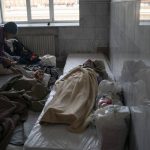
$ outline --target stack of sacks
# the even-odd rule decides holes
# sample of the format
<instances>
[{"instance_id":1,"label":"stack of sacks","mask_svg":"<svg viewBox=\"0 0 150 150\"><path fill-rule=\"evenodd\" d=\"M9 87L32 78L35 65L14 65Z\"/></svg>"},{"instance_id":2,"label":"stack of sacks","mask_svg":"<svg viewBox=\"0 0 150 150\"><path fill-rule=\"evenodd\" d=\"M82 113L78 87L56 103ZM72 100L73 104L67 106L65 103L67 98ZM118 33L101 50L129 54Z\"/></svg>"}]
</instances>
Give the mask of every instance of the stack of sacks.
<instances>
[{"instance_id":1,"label":"stack of sacks","mask_svg":"<svg viewBox=\"0 0 150 150\"><path fill-rule=\"evenodd\" d=\"M145 77L143 74L143 70L144 72L148 70L149 66L148 66L141 60L136 60L138 61L132 60L128 60L130 61L126 61L123 66L123 68L121 74L120 80L123 81L128 82L128 81L132 82L137 81L138 77L137 79L137 73L138 75L140 71L141 72L143 77Z\"/></svg>"},{"instance_id":2,"label":"stack of sacks","mask_svg":"<svg viewBox=\"0 0 150 150\"><path fill-rule=\"evenodd\" d=\"M107 106L96 110L94 115L95 119L95 123L98 136L100 138L101 144L101 150L124 150L128 133L128 129L130 116L130 112L128 107L127 106L113 105L109 105Z\"/></svg>"},{"instance_id":3,"label":"stack of sacks","mask_svg":"<svg viewBox=\"0 0 150 150\"><path fill-rule=\"evenodd\" d=\"M122 106L122 101L121 103L120 97L118 93L121 93L122 90L119 84L119 83L111 81L106 80L102 80L99 85L98 90L97 106L97 108L93 115L96 128L99 139L100 137L101 145L101 150L123 150L125 146L127 136L128 132L128 129L130 114L129 108L126 106Z\"/></svg>"},{"instance_id":4,"label":"stack of sacks","mask_svg":"<svg viewBox=\"0 0 150 150\"><path fill-rule=\"evenodd\" d=\"M150 70L150 66L149 66L142 60L129 60L125 62L123 66L122 73L120 79L122 83L124 91L124 96L126 97L127 101L126 103L129 105L141 105L150 104Z\"/></svg>"},{"instance_id":5,"label":"stack of sacks","mask_svg":"<svg viewBox=\"0 0 150 150\"><path fill-rule=\"evenodd\" d=\"M139 80L135 82L128 82L124 83L123 87L124 91L124 97L128 100L127 103L128 105L132 106L136 105L135 104L139 106L139 105L143 105L144 104L145 106L146 102L148 105L150 102L148 94L149 94L147 86L149 84L146 84L150 81L147 81L146 83L142 80Z\"/></svg>"},{"instance_id":6,"label":"stack of sacks","mask_svg":"<svg viewBox=\"0 0 150 150\"><path fill-rule=\"evenodd\" d=\"M147 95L148 99L150 99L150 91L149 93L150 89L150 67L149 66L146 68L138 70L140 71L135 75L137 80L138 81L142 80L144 82L145 86L145 91ZM140 93L142 94L141 91Z\"/></svg>"}]
</instances>

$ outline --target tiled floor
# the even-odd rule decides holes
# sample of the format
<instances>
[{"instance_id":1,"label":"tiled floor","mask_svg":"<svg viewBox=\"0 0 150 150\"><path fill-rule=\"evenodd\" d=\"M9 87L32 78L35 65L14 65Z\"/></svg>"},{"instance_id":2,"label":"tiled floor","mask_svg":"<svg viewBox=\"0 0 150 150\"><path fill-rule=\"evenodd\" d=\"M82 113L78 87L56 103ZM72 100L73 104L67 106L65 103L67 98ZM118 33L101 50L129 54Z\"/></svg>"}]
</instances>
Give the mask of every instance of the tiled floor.
<instances>
[{"instance_id":1,"label":"tiled floor","mask_svg":"<svg viewBox=\"0 0 150 150\"><path fill-rule=\"evenodd\" d=\"M24 136L28 137L28 134L29 136L31 129L32 131L32 128L34 125L40 113L38 112L29 111L28 116L28 118L24 124ZM17 146L10 144L9 144L6 150L23 150L23 146Z\"/></svg>"},{"instance_id":2,"label":"tiled floor","mask_svg":"<svg viewBox=\"0 0 150 150\"><path fill-rule=\"evenodd\" d=\"M17 146L9 144L6 150L23 150L23 147L21 146Z\"/></svg>"}]
</instances>

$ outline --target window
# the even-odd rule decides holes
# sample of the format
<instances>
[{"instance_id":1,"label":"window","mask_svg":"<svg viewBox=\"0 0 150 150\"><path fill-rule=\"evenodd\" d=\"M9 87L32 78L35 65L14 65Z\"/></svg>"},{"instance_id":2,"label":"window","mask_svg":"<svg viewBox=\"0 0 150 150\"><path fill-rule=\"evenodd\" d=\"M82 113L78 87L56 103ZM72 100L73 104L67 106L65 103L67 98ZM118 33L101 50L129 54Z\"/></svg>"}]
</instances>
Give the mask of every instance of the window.
<instances>
[{"instance_id":1,"label":"window","mask_svg":"<svg viewBox=\"0 0 150 150\"><path fill-rule=\"evenodd\" d=\"M140 9L140 21L144 22L147 21L145 22L150 22L150 0L141 0Z\"/></svg>"},{"instance_id":2,"label":"window","mask_svg":"<svg viewBox=\"0 0 150 150\"><path fill-rule=\"evenodd\" d=\"M40 22L75 22L79 21L79 0L1 0L2 12L1 11L2 17L2 21L4 22L13 21L23 23L21 22L27 23Z\"/></svg>"}]
</instances>

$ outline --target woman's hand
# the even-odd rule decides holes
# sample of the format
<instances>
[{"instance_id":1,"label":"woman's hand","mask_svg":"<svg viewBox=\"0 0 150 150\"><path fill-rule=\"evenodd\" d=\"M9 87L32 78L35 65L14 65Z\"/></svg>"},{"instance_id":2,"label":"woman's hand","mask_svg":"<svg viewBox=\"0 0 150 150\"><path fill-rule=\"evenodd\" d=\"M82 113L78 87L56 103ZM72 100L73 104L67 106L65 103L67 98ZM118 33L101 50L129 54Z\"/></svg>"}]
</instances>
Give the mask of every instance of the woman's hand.
<instances>
[{"instance_id":1,"label":"woman's hand","mask_svg":"<svg viewBox=\"0 0 150 150\"><path fill-rule=\"evenodd\" d=\"M4 67L5 68L9 68L11 66L16 64L18 62L10 60L9 58L3 57L2 59L2 63Z\"/></svg>"},{"instance_id":2,"label":"woman's hand","mask_svg":"<svg viewBox=\"0 0 150 150\"><path fill-rule=\"evenodd\" d=\"M44 72L41 70L37 70L34 72L34 76L38 81L42 81L44 77Z\"/></svg>"}]
</instances>

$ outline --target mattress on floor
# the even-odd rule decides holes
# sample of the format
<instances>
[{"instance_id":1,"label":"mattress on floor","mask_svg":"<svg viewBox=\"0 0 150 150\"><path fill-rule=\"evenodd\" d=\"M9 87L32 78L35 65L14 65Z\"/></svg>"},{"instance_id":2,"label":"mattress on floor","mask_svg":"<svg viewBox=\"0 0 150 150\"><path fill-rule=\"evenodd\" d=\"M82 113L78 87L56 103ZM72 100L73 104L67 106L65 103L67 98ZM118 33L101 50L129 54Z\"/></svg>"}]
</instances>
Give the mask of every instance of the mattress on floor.
<instances>
[{"instance_id":1,"label":"mattress on floor","mask_svg":"<svg viewBox=\"0 0 150 150\"><path fill-rule=\"evenodd\" d=\"M29 136L24 145L24 150L98 150L100 149L100 145L99 140L97 136L95 127L93 126L90 127L85 131L81 133L73 133L68 131L67 129L67 125L53 124L45 125L41 125L40 126L39 121L47 107L50 102L55 94L55 91L52 91L47 101L43 110L36 123L31 131Z\"/></svg>"},{"instance_id":2,"label":"mattress on floor","mask_svg":"<svg viewBox=\"0 0 150 150\"><path fill-rule=\"evenodd\" d=\"M27 140L24 145L24 150L100 150L100 146L101 144L99 139L98 139L95 127L91 126L81 133L72 133L68 131L67 130L67 125L53 124L45 126L39 124L39 121L47 107L50 102L55 94L55 91L52 91L49 97L41 114L31 132ZM103 60L106 68L106 70L109 76L113 79L113 76L110 70L108 62L104 55L100 54L70 54L67 59L66 64L64 70L64 74L68 72L71 69L75 67L84 63L87 59L91 59L93 60L97 59L99 60Z\"/></svg>"},{"instance_id":3,"label":"mattress on floor","mask_svg":"<svg viewBox=\"0 0 150 150\"><path fill-rule=\"evenodd\" d=\"M94 60L102 60L104 63L106 71L107 72L109 77L114 80L114 78L110 69L110 65L108 59L101 53L71 53L73 54L69 54L67 58L65 66L63 72L63 74L65 74L70 70L79 65L82 65L85 61L89 59Z\"/></svg>"}]
</instances>

